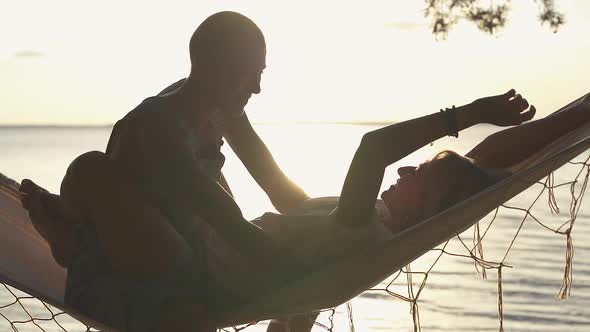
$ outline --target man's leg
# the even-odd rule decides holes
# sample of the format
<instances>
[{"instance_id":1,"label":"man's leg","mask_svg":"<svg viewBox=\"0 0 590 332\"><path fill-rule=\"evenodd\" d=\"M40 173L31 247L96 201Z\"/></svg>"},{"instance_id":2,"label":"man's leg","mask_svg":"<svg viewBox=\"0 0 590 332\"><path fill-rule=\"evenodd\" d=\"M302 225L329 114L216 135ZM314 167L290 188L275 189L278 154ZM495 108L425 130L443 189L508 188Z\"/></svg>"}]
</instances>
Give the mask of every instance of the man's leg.
<instances>
[{"instance_id":1,"label":"man's leg","mask_svg":"<svg viewBox=\"0 0 590 332\"><path fill-rule=\"evenodd\" d=\"M90 152L77 157L69 167L61 186L61 203L66 219L78 222L91 222L95 225L100 245L116 272L137 276L153 276L171 270L178 261L191 255L190 248L159 210L150 205L144 200L143 196L117 168L107 156L100 152Z\"/></svg>"}]
</instances>

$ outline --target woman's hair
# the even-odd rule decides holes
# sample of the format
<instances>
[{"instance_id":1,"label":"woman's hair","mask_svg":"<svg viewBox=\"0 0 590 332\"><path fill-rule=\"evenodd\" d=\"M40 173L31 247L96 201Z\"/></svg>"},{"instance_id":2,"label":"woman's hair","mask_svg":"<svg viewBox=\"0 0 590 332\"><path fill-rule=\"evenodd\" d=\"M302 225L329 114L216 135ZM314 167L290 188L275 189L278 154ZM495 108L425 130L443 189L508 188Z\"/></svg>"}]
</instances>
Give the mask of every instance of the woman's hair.
<instances>
[{"instance_id":1,"label":"woman's hair","mask_svg":"<svg viewBox=\"0 0 590 332\"><path fill-rule=\"evenodd\" d=\"M438 153L431 161L439 163L438 169L440 173L439 177L442 194L439 202L438 207L434 213L440 212L500 181L506 176L500 175L490 173L479 166L471 159L462 156L452 151L447 150Z\"/></svg>"}]
</instances>

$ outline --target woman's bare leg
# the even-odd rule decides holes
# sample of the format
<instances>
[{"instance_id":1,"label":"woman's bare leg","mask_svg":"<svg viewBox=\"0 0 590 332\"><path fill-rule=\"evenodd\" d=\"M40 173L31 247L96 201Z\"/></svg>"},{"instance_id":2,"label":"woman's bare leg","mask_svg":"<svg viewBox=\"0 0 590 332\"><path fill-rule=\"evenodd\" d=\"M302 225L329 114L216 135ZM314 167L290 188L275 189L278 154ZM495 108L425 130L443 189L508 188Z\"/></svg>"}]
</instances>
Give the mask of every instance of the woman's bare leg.
<instances>
[{"instance_id":1,"label":"woman's bare leg","mask_svg":"<svg viewBox=\"0 0 590 332\"><path fill-rule=\"evenodd\" d=\"M159 210L147 204L140 192L133 187L106 155L100 152L89 152L75 159L69 167L61 187L61 202L66 219L82 222L91 222L95 225L100 245L116 272L137 276L152 276L170 270L178 260L191 254L189 246L175 230Z\"/></svg>"}]
</instances>

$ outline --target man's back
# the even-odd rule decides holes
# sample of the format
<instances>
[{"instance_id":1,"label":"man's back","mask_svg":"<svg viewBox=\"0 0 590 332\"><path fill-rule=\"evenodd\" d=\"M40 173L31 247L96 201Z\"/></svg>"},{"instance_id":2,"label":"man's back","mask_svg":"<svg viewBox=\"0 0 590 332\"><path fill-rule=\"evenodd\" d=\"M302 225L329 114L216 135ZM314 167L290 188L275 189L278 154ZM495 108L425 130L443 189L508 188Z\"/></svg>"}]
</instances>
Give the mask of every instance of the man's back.
<instances>
[{"instance_id":1,"label":"man's back","mask_svg":"<svg viewBox=\"0 0 590 332\"><path fill-rule=\"evenodd\" d=\"M145 195L145 199L169 217L177 231L187 237L193 237L197 227L203 231L202 223L189 211L175 200L178 183L185 181L187 176L196 168L214 180L218 180L225 159L219 150L222 142L202 143L185 124L177 112L170 107L170 101L165 97L149 97L115 124L105 153L121 170L124 176Z\"/></svg>"}]
</instances>

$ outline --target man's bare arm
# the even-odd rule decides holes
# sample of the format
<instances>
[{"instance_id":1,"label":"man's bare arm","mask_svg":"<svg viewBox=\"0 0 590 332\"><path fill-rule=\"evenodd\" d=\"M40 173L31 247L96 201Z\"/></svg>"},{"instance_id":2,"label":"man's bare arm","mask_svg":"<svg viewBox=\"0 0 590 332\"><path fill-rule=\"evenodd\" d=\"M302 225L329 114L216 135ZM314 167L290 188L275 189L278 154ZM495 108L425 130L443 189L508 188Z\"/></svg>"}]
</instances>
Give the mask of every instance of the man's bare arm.
<instances>
[{"instance_id":1,"label":"man's bare arm","mask_svg":"<svg viewBox=\"0 0 590 332\"><path fill-rule=\"evenodd\" d=\"M243 163L252 176L259 185L266 193L277 210L285 215L296 208L309 197L304 191L287 177L277 164L269 150L253 128L246 114L228 123L224 131L224 136L233 150Z\"/></svg>"}]
</instances>

